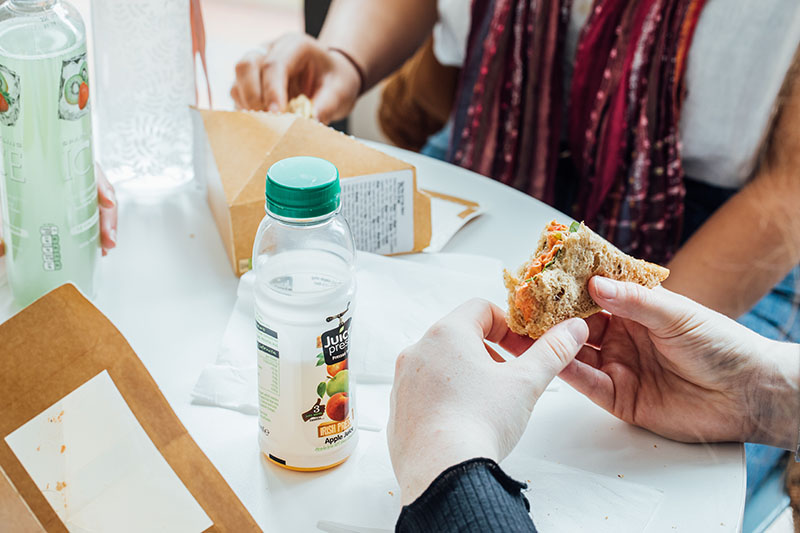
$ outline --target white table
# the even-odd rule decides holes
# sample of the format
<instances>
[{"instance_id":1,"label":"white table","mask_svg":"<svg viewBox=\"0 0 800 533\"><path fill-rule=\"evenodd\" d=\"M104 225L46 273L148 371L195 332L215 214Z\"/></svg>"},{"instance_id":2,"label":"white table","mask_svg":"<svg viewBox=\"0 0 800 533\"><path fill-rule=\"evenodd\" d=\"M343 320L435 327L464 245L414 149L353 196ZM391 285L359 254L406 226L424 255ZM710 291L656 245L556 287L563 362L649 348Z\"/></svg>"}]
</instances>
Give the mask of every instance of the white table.
<instances>
[{"instance_id":1,"label":"white table","mask_svg":"<svg viewBox=\"0 0 800 533\"><path fill-rule=\"evenodd\" d=\"M264 461L258 452L256 418L223 409L190 405L190 392L202 368L213 362L236 296L237 279L233 274L202 192L194 189L157 202L121 197L118 248L102 261L96 305L113 321L135 350L194 439L213 462L263 529L270 531L315 531L317 521L327 517L303 510L298 495L332 493L340 481L355 473L358 463L352 460L333 470L314 474L289 472ZM647 532L736 531L740 530L746 489L743 445L690 445L675 443L620 422L565 385L557 394L545 394L537 405L529 427L519 446L527 447L548 460L609 476L618 476L663 490L664 498ZM488 213L467 225L447 246L444 251L494 256L513 268L527 258L544 224L557 215L556 211L523 194L476 174L409 152L383 146L386 151L409 161L418 168L419 186L475 200L486 206ZM381 405L388 412L388 385L361 386L358 401ZM362 430L359 451L372 444L381 434ZM0 301L7 298L8 286L1 286Z\"/></svg>"}]
</instances>

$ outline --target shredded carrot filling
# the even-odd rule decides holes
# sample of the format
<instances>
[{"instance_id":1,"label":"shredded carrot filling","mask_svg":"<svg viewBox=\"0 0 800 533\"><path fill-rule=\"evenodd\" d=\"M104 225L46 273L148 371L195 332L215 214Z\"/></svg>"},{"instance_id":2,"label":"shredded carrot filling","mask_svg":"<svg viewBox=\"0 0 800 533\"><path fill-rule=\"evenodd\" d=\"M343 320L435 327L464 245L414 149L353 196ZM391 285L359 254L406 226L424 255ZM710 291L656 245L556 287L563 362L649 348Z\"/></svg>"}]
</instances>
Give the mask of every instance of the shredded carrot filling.
<instances>
[{"instance_id":1,"label":"shredded carrot filling","mask_svg":"<svg viewBox=\"0 0 800 533\"><path fill-rule=\"evenodd\" d=\"M547 228L548 233L546 249L532 262L526 271L522 282L517 288L515 292L515 307L522 312L524 319L527 321L531 319L536 303L529 290L530 284L535 282L534 276L542 272L548 263L554 260L558 251L563 248L563 242L564 234L569 231L567 226L552 221Z\"/></svg>"}]
</instances>

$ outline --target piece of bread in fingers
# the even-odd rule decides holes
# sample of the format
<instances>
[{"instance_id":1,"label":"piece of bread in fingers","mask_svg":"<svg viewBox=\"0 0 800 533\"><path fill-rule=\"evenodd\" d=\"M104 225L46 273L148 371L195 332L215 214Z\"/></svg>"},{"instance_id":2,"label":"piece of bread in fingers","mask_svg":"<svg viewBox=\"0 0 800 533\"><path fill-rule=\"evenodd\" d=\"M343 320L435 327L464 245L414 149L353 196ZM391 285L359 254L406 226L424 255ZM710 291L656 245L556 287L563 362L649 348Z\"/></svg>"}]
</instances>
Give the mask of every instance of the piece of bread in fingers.
<instances>
[{"instance_id":1,"label":"piece of bread in fingers","mask_svg":"<svg viewBox=\"0 0 800 533\"><path fill-rule=\"evenodd\" d=\"M505 270L504 281L509 293L507 320L509 326L515 333L536 339L555 324L572 317L585 318L601 310L588 293L588 281L593 276L598 275L621 281L632 282L651 288L658 285L668 277L669 270L658 265L634 258L625 254L583 224L575 222L569 227L552 221L543 231L536 250L531 259L520 267L515 276Z\"/></svg>"},{"instance_id":2,"label":"piece of bread in fingers","mask_svg":"<svg viewBox=\"0 0 800 533\"><path fill-rule=\"evenodd\" d=\"M305 118L313 118L313 105L311 100L304 94L300 94L288 102L287 107L287 112L295 114Z\"/></svg>"}]
</instances>

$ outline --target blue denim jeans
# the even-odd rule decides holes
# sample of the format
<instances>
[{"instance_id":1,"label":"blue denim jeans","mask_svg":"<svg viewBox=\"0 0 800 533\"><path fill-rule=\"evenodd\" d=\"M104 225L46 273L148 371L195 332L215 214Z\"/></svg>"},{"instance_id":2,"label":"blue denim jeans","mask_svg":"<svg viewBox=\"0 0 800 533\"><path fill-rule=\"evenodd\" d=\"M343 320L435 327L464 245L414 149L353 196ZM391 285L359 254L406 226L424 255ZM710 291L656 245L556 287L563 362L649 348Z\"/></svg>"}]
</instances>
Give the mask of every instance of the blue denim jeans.
<instances>
[{"instance_id":1,"label":"blue denim jeans","mask_svg":"<svg viewBox=\"0 0 800 533\"><path fill-rule=\"evenodd\" d=\"M749 312L739 319L740 323L768 338L789 342L800 343L800 266L797 266L769 293Z\"/></svg>"},{"instance_id":2,"label":"blue denim jeans","mask_svg":"<svg viewBox=\"0 0 800 533\"><path fill-rule=\"evenodd\" d=\"M449 146L449 142L452 130L452 122L448 122L440 131L430 136L420 152L421 153L430 157L441 160L446 160L447 151Z\"/></svg>"}]
</instances>

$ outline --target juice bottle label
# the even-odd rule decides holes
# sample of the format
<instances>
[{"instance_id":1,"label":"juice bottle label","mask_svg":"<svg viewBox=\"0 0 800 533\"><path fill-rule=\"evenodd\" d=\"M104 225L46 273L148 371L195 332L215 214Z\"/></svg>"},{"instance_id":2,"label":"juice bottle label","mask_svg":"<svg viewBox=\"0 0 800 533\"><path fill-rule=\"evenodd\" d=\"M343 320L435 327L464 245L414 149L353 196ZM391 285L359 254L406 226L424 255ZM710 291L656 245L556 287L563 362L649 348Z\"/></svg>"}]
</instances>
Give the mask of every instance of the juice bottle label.
<instances>
[{"instance_id":1,"label":"juice bottle label","mask_svg":"<svg viewBox=\"0 0 800 533\"><path fill-rule=\"evenodd\" d=\"M9 281L16 300L24 304L69 280L91 295L99 244L99 215L92 149L88 70L85 43L60 55L37 58L0 55L0 138L2 142L2 161L0 172L3 206L3 223L7 244Z\"/></svg>"},{"instance_id":2,"label":"juice bottle label","mask_svg":"<svg viewBox=\"0 0 800 533\"><path fill-rule=\"evenodd\" d=\"M355 433L355 422L350 393L350 379L348 365L350 327L352 321L349 301L339 314L322 318L317 326L294 328L290 331L275 331L261 316L257 316L259 388L259 424L272 459L282 463L280 452L290 450L298 455L328 452L345 444ZM298 352L292 358L297 364L287 363L281 369L281 351L289 349Z\"/></svg>"}]
</instances>

